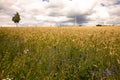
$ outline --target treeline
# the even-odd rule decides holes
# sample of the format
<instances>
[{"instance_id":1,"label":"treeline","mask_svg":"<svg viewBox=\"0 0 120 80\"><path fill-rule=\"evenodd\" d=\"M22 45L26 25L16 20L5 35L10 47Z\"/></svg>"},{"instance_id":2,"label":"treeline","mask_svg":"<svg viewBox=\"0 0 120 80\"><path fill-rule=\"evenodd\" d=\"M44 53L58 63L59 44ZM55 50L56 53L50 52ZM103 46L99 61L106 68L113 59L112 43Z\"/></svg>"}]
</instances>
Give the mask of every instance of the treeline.
<instances>
[{"instance_id":1,"label":"treeline","mask_svg":"<svg viewBox=\"0 0 120 80\"><path fill-rule=\"evenodd\" d=\"M115 25L107 25L97 24L96 26L100 27L107 26L117 26Z\"/></svg>"}]
</instances>

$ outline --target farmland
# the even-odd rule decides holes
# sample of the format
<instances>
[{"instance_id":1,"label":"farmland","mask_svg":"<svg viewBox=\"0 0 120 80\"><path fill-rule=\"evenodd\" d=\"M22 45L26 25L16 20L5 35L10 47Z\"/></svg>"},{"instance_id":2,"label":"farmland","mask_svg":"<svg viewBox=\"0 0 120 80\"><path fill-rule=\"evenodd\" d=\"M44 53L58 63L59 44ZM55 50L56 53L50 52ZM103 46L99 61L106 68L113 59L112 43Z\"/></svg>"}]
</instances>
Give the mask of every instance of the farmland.
<instances>
[{"instance_id":1,"label":"farmland","mask_svg":"<svg viewBox=\"0 0 120 80\"><path fill-rule=\"evenodd\" d=\"M28 27L30 28L24 27L1 27L0 30L0 78L5 80L8 78L12 80L120 80L120 31L120 27L43 27Z\"/></svg>"}]
</instances>

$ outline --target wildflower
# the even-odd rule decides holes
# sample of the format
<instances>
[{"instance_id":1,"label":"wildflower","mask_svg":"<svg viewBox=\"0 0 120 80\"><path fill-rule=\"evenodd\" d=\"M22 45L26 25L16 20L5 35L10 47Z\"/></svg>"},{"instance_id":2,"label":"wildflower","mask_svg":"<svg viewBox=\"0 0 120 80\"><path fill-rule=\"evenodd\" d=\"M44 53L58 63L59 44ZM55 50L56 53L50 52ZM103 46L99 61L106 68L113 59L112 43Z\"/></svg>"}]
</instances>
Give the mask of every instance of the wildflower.
<instances>
[{"instance_id":1,"label":"wildflower","mask_svg":"<svg viewBox=\"0 0 120 80\"><path fill-rule=\"evenodd\" d=\"M118 73L117 72L117 67L115 66L111 66L110 69L112 74Z\"/></svg>"},{"instance_id":2,"label":"wildflower","mask_svg":"<svg viewBox=\"0 0 120 80\"><path fill-rule=\"evenodd\" d=\"M5 79L1 79L4 80L12 80L14 78L7 78Z\"/></svg>"},{"instance_id":3,"label":"wildflower","mask_svg":"<svg viewBox=\"0 0 120 80\"><path fill-rule=\"evenodd\" d=\"M24 52L26 55L29 51L29 49L25 49Z\"/></svg>"},{"instance_id":4,"label":"wildflower","mask_svg":"<svg viewBox=\"0 0 120 80\"><path fill-rule=\"evenodd\" d=\"M104 75L108 75L111 76L115 73L114 69L113 67L113 70L111 66L109 70L109 68L106 68L103 72Z\"/></svg>"},{"instance_id":5,"label":"wildflower","mask_svg":"<svg viewBox=\"0 0 120 80\"><path fill-rule=\"evenodd\" d=\"M107 67L103 72L103 74L107 74L109 70L108 69Z\"/></svg>"}]
</instances>

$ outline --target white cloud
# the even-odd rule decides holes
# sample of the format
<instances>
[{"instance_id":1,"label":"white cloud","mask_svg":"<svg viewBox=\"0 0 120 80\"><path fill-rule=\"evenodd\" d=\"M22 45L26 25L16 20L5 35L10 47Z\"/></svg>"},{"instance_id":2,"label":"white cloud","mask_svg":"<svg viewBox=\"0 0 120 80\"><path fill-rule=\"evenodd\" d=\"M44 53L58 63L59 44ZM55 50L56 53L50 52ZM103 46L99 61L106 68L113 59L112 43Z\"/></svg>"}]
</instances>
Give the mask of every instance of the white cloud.
<instances>
[{"instance_id":1,"label":"white cloud","mask_svg":"<svg viewBox=\"0 0 120 80\"><path fill-rule=\"evenodd\" d=\"M17 11L20 13L21 17L20 25L53 25L57 23L73 24L74 22L74 17L77 16L77 23L80 24L91 25L95 25L99 23L114 24L120 24L120 13L119 15L120 10L120 6L119 4L115 5L115 2L118 0L71 0L73 1L67 0L50 0L50 2L42 2L42 0L0 0L0 25L11 25L15 24L11 21L11 18L16 11Z\"/></svg>"}]
</instances>

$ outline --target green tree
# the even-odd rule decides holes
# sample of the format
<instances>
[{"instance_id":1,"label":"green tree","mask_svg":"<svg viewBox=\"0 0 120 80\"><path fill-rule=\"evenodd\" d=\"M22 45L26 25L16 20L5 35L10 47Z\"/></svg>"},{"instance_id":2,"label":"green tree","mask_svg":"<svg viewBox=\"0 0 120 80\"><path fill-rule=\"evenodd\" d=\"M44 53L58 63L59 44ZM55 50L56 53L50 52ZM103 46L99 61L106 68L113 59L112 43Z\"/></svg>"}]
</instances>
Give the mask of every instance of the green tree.
<instances>
[{"instance_id":1,"label":"green tree","mask_svg":"<svg viewBox=\"0 0 120 80\"><path fill-rule=\"evenodd\" d=\"M16 12L16 14L12 17L12 21L17 24L16 25L17 27L17 25L21 19L20 20L20 16L18 12Z\"/></svg>"}]
</instances>

